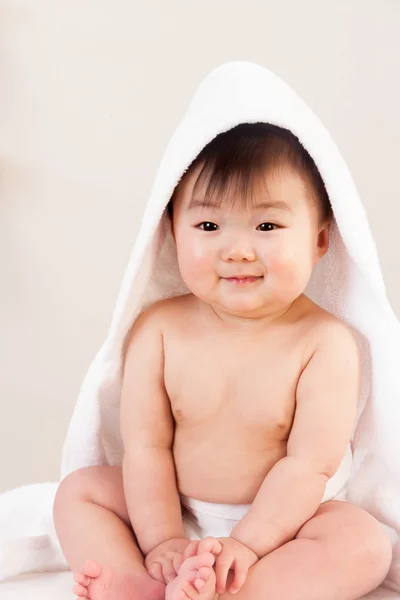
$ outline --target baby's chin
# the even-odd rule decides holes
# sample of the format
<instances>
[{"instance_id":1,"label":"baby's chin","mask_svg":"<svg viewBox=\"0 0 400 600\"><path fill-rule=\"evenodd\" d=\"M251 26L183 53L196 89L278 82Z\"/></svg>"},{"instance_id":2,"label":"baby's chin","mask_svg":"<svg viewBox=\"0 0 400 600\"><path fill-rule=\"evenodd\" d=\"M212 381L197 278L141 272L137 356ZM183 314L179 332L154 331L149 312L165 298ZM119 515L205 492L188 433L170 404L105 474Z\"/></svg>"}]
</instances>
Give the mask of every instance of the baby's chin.
<instances>
[{"instance_id":1,"label":"baby's chin","mask_svg":"<svg viewBox=\"0 0 400 600\"><path fill-rule=\"evenodd\" d=\"M272 291L267 292L265 289L257 291L247 292L243 290L239 293L226 292L217 294L213 302L209 302L215 305L225 312L232 315L248 319L261 319L265 317L273 319L274 315L280 317L292 304L296 300L297 296L290 294L285 295L281 293L275 295Z\"/></svg>"},{"instance_id":2,"label":"baby's chin","mask_svg":"<svg viewBox=\"0 0 400 600\"><path fill-rule=\"evenodd\" d=\"M256 319L263 317L267 312L269 315L268 305L264 302L260 302L241 299L233 299L225 300L219 303L220 309L233 316L245 318L247 319L252 318Z\"/></svg>"},{"instance_id":3,"label":"baby's chin","mask_svg":"<svg viewBox=\"0 0 400 600\"><path fill-rule=\"evenodd\" d=\"M209 303L216 305L221 310L233 316L245 318L247 319L252 318L256 319L268 315L272 315L279 312L280 308L280 304L275 302L265 294L261 294L254 291L250 291L238 290L239 291L226 292L215 295L214 302Z\"/></svg>"},{"instance_id":4,"label":"baby's chin","mask_svg":"<svg viewBox=\"0 0 400 600\"><path fill-rule=\"evenodd\" d=\"M253 286L251 283L248 287L242 286L238 286L234 283L223 282L220 280L216 285L215 282L202 285L195 281L185 282L191 293L205 303L231 316L246 319L259 319L266 316L271 317L275 314L279 315L291 302L290 298L282 297L282 293L278 294L274 294L273 290L267 289L263 280Z\"/></svg>"}]
</instances>

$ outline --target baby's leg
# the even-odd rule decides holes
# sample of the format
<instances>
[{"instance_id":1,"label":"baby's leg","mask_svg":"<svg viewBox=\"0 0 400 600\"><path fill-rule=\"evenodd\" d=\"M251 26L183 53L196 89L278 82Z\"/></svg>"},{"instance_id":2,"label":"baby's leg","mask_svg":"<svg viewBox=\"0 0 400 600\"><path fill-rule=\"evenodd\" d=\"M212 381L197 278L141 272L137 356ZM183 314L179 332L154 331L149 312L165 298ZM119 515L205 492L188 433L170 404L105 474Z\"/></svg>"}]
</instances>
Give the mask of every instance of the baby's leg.
<instances>
[{"instance_id":1,"label":"baby's leg","mask_svg":"<svg viewBox=\"0 0 400 600\"><path fill-rule=\"evenodd\" d=\"M283 545L260 560L250 569L245 583L239 592L234 596L235 600L258 600L263 597L272 600L351 600L357 600L380 585L388 573L392 556L390 540L377 520L360 508L345 502L329 501L320 506L314 516L301 527L295 539ZM220 600L229 600L233 598L232 594L226 593L220 596Z\"/></svg>"},{"instance_id":2,"label":"baby's leg","mask_svg":"<svg viewBox=\"0 0 400 600\"><path fill-rule=\"evenodd\" d=\"M54 522L63 552L71 569L79 574L76 578L81 585L73 589L79 597L86 597L92 600L134 600L144 598L159 600L165 597L165 586L151 578L144 566L144 559L135 541L128 514L123 489L121 467L113 467L105 466L80 469L72 473L62 481L57 492L54 505Z\"/></svg>"}]
</instances>

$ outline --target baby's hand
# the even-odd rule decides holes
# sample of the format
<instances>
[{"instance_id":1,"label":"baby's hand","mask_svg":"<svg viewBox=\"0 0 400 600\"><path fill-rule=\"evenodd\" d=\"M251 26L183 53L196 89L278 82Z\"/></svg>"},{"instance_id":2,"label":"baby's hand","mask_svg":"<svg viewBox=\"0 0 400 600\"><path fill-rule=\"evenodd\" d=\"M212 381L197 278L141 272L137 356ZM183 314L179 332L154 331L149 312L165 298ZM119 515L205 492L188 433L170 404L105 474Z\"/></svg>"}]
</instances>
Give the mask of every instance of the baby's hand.
<instances>
[{"instance_id":1,"label":"baby's hand","mask_svg":"<svg viewBox=\"0 0 400 600\"><path fill-rule=\"evenodd\" d=\"M167 585L170 581L174 580L184 559L184 552L191 541L185 538L172 538L161 543L148 553L145 559L145 566L151 577Z\"/></svg>"},{"instance_id":2,"label":"baby's hand","mask_svg":"<svg viewBox=\"0 0 400 600\"><path fill-rule=\"evenodd\" d=\"M250 549L239 541L229 537L216 538L223 548L218 555L214 567L216 574L216 592L220 594L225 593L227 585L228 575L231 569L233 572L233 577L228 590L231 593L236 593L244 584L248 573L248 569L259 560L258 556Z\"/></svg>"}]
</instances>

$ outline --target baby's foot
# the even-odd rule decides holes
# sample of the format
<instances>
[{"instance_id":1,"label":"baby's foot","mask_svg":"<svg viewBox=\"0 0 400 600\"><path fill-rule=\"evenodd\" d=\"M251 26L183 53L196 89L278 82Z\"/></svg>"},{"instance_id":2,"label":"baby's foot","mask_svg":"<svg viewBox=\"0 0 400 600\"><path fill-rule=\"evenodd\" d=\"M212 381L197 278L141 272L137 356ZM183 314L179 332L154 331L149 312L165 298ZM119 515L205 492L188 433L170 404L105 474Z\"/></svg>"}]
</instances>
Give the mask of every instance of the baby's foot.
<instances>
[{"instance_id":1,"label":"baby's foot","mask_svg":"<svg viewBox=\"0 0 400 600\"><path fill-rule=\"evenodd\" d=\"M167 585L165 595L165 600L212 600L216 593L216 578L215 573L212 567L215 561L214 555L209 552L204 552L201 554L188 558L183 562L175 579Z\"/></svg>"},{"instance_id":2,"label":"baby's foot","mask_svg":"<svg viewBox=\"0 0 400 600\"><path fill-rule=\"evenodd\" d=\"M165 585L153 579L144 570L143 574L137 574L125 571L117 572L107 567L101 567L96 561L88 560L85 564L83 572L74 572L74 581L79 584L73 587L73 592L77 595L79 600L140 600L143 598L150 600L164 600L165 594Z\"/></svg>"}]
</instances>

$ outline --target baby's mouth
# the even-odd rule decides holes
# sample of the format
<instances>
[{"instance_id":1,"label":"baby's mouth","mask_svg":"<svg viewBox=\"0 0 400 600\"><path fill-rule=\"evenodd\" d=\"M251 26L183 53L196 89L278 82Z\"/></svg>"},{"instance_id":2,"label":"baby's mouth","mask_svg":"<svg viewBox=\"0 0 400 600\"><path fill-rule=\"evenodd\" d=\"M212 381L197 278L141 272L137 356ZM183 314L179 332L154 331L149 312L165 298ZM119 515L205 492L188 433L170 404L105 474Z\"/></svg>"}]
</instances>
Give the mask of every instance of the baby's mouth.
<instances>
[{"instance_id":1,"label":"baby's mouth","mask_svg":"<svg viewBox=\"0 0 400 600\"><path fill-rule=\"evenodd\" d=\"M236 276L238 277L223 278L227 281L236 284L249 284L254 283L262 279L264 277L262 276Z\"/></svg>"}]
</instances>

